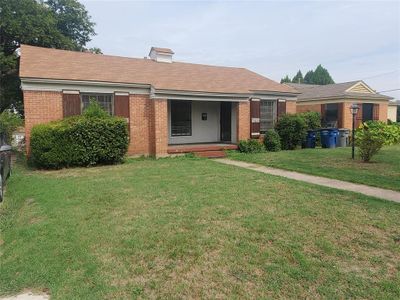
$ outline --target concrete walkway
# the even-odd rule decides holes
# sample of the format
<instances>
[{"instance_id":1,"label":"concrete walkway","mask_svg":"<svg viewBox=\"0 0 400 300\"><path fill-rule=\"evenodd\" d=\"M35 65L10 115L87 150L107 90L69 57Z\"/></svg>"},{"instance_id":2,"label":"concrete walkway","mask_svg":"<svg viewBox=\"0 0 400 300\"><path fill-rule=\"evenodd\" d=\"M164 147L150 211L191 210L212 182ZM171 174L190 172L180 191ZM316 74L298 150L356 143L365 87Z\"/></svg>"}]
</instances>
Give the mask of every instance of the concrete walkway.
<instances>
[{"instance_id":1,"label":"concrete walkway","mask_svg":"<svg viewBox=\"0 0 400 300\"><path fill-rule=\"evenodd\" d=\"M250 163L228 159L224 158L225 159L215 159L214 161L225 164L244 168L253 170L264 173L283 177L305 182L323 186L333 188L360 193L365 195L400 203L400 192L359 184L352 183L345 181L310 175L292 171L288 171L280 169L272 168Z\"/></svg>"}]
</instances>

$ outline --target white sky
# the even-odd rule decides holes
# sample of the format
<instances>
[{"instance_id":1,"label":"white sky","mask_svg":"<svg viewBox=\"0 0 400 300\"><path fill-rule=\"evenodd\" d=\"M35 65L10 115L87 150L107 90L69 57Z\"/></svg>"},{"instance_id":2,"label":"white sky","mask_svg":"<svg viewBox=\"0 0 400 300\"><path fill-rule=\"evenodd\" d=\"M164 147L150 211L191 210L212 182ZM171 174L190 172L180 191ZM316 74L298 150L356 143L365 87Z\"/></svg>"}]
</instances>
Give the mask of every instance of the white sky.
<instances>
[{"instance_id":1,"label":"white sky","mask_svg":"<svg viewBox=\"0 0 400 300\"><path fill-rule=\"evenodd\" d=\"M328 69L335 82L341 82L362 79L374 89L378 91L400 89L400 1L223 1L111 1L80 0L88 10L96 26L97 35L89 45L100 47L105 54L135 57L143 57L147 55L151 46L168 47L175 51L174 60L197 63L244 67L277 81L287 74L292 78L299 68L305 73L320 64ZM400 90L384 93L400 100Z\"/></svg>"}]
</instances>

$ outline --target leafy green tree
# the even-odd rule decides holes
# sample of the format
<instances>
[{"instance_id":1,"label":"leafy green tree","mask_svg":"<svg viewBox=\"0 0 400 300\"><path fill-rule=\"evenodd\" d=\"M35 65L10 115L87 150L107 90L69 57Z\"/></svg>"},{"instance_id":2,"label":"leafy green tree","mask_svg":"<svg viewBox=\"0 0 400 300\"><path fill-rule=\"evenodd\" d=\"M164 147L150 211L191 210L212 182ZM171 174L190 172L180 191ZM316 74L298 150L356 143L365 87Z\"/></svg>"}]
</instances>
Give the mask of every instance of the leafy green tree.
<instances>
[{"instance_id":1,"label":"leafy green tree","mask_svg":"<svg viewBox=\"0 0 400 300\"><path fill-rule=\"evenodd\" d=\"M320 65L318 65L313 74L312 79L313 84L322 85L333 84L334 82L327 69L324 68Z\"/></svg>"},{"instance_id":2,"label":"leafy green tree","mask_svg":"<svg viewBox=\"0 0 400 300\"><path fill-rule=\"evenodd\" d=\"M10 110L4 110L0 115L0 140L5 137L5 141L10 144L11 144L12 138L12 134L20 125L21 127L23 123L22 119L19 114L15 113Z\"/></svg>"},{"instance_id":3,"label":"leafy green tree","mask_svg":"<svg viewBox=\"0 0 400 300\"><path fill-rule=\"evenodd\" d=\"M83 50L85 45L91 40L91 36L95 35L94 26L95 24L91 21L87 11L82 4L75 0L45 0L45 5L49 7L54 16L56 23L57 30L64 36L68 37L74 45L75 50Z\"/></svg>"},{"instance_id":4,"label":"leafy green tree","mask_svg":"<svg viewBox=\"0 0 400 300\"><path fill-rule=\"evenodd\" d=\"M0 112L7 108L13 107L22 113L22 94L19 88L20 84L18 76L18 60L14 53L17 48L22 44L27 44L37 46L81 51L85 50L86 44L94 34L94 23L90 21L90 17L82 4L75 0L49 0L45 1L27 0L0 0Z\"/></svg>"},{"instance_id":5,"label":"leafy green tree","mask_svg":"<svg viewBox=\"0 0 400 300\"><path fill-rule=\"evenodd\" d=\"M100 48L94 47L90 48L89 47L88 51L95 54L103 54Z\"/></svg>"},{"instance_id":6,"label":"leafy green tree","mask_svg":"<svg viewBox=\"0 0 400 300\"><path fill-rule=\"evenodd\" d=\"M301 71L300 69L294 77L293 76L292 82L295 83L303 83L304 81L303 76Z\"/></svg>"},{"instance_id":7,"label":"leafy green tree","mask_svg":"<svg viewBox=\"0 0 400 300\"><path fill-rule=\"evenodd\" d=\"M281 79L280 83L291 83L291 80L287 74L285 77Z\"/></svg>"},{"instance_id":8,"label":"leafy green tree","mask_svg":"<svg viewBox=\"0 0 400 300\"><path fill-rule=\"evenodd\" d=\"M311 70L307 72L304 77L304 83L307 84L313 84L313 80L314 72L315 71Z\"/></svg>"}]
</instances>

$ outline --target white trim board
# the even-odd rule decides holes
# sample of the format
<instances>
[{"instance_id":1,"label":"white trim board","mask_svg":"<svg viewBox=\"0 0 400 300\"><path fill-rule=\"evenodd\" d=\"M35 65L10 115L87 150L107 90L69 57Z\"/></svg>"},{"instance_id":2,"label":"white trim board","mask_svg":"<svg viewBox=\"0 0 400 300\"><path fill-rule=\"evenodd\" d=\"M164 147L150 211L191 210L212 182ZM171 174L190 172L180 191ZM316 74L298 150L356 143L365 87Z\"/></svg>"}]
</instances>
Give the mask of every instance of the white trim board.
<instances>
[{"instance_id":1,"label":"white trim board","mask_svg":"<svg viewBox=\"0 0 400 300\"><path fill-rule=\"evenodd\" d=\"M21 78L21 86L22 90L37 91L54 91L61 92L64 90L77 90L81 92L90 93L114 93L115 91L128 93L131 94L150 94L150 86L141 85L125 84L101 82L79 81L59 80L55 80L33 79Z\"/></svg>"}]
</instances>

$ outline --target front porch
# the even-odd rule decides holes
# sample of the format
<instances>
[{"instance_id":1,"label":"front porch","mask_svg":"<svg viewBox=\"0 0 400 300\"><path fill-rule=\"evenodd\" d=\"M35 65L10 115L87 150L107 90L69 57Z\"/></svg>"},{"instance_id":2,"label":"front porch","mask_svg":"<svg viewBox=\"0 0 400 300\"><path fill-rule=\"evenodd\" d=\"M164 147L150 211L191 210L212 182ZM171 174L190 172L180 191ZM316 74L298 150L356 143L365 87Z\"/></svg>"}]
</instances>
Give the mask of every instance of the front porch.
<instances>
[{"instance_id":1,"label":"front porch","mask_svg":"<svg viewBox=\"0 0 400 300\"><path fill-rule=\"evenodd\" d=\"M178 100L168 100L168 145L193 145L208 144L213 143L214 145L218 144L237 143L237 124L236 120L237 110L237 103L229 101L200 101Z\"/></svg>"}]
</instances>

